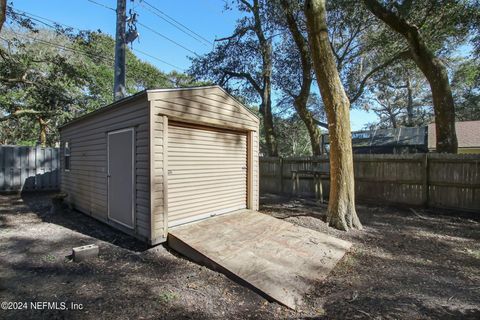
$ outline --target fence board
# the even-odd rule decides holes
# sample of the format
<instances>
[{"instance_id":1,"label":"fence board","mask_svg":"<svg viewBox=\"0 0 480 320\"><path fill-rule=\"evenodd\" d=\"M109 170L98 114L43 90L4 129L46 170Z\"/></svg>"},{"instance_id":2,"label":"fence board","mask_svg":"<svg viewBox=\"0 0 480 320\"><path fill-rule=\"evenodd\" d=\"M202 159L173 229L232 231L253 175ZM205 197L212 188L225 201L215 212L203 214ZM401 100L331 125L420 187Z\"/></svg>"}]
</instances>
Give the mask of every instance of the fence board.
<instances>
[{"instance_id":1,"label":"fence board","mask_svg":"<svg viewBox=\"0 0 480 320\"><path fill-rule=\"evenodd\" d=\"M378 155L354 155L355 188L357 200L377 201L388 204L397 204L415 206L439 207L480 212L480 155L413 154L401 155ZM325 156L318 157L283 158L260 158L260 193L293 193L293 184L291 178L291 170L314 170L329 172L329 159ZM314 189L313 177L300 177L299 186L299 194L314 196ZM328 196L329 188L329 181L323 181L324 194Z\"/></svg>"},{"instance_id":2,"label":"fence board","mask_svg":"<svg viewBox=\"0 0 480 320\"><path fill-rule=\"evenodd\" d=\"M53 148L13 146L2 145L0 148L0 191L25 191L48 190L59 190L59 148Z\"/></svg>"}]
</instances>

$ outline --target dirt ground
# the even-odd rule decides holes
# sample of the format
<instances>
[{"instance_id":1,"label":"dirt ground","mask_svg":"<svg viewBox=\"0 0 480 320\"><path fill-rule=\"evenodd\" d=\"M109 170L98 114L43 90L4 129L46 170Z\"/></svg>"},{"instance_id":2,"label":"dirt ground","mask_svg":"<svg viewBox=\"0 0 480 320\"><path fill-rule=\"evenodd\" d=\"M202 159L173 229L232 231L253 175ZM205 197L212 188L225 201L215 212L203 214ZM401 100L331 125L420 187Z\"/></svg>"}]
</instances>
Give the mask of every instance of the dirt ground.
<instances>
[{"instance_id":1,"label":"dirt ground","mask_svg":"<svg viewBox=\"0 0 480 320\"><path fill-rule=\"evenodd\" d=\"M28 310L0 310L0 319L480 319L480 215L434 210L411 210L376 206L357 206L365 230L346 233L328 228L324 222L326 207L307 199L291 200L270 196L262 199L262 212L305 227L325 232L354 243L354 247L344 258L325 282L316 284L314 291L308 294L303 310L296 312L266 300L248 289L239 285L222 275L185 259L161 246L147 248L144 244L76 211L49 215L51 194L26 194L22 196L0 194L0 301L27 302ZM88 262L77 263L70 260L71 247L94 243L100 246L100 257ZM29 302L45 302L66 302L67 310L32 310ZM82 305L82 310L71 310L71 302Z\"/></svg>"}]
</instances>

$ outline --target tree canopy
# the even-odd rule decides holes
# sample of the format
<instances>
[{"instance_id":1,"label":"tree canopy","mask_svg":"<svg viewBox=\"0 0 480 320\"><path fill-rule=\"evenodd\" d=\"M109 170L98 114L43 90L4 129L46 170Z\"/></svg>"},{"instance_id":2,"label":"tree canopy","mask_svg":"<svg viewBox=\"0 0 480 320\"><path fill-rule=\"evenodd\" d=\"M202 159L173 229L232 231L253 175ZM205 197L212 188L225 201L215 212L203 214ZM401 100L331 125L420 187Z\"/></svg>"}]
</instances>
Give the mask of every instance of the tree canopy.
<instances>
[{"instance_id":1,"label":"tree canopy","mask_svg":"<svg viewBox=\"0 0 480 320\"><path fill-rule=\"evenodd\" d=\"M367 127L424 126L435 120L433 95L428 80L413 58L408 41L375 15L362 2L341 1L326 1L329 39L339 73L352 107L367 110L378 115L377 123L369 123ZM458 0L438 0L402 1L386 0L377 2L419 30L425 44L431 52L445 67L447 83L451 86L456 120L480 119L478 102L480 89L478 81L479 29L480 4L476 1ZM298 35L305 38L306 30L303 0L293 1L255 1L259 6L266 36L269 40L273 52L271 73L272 83L272 116L288 119L295 113L301 117L301 109L295 106L295 99L307 87L309 94L320 94L314 80L311 86L301 86L314 78L313 72L302 73L305 65L298 43ZM230 6L237 5L246 15L237 21L237 25L231 36L220 39L212 52L193 59L189 73L197 79L205 79L224 86L233 93L243 95L251 103L261 103L261 96L255 88L261 84L264 74L261 46L252 28L252 17L246 0L229 1ZM308 110L314 114L323 113L323 103L318 98L316 105L309 104ZM293 27L298 26L297 37L292 31L285 5L290 8ZM279 137L284 135L279 127L275 129ZM316 125L326 122L319 118Z\"/></svg>"},{"instance_id":2,"label":"tree canopy","mask_svg":"<svg viewBox=\"0 0 480 320\"><path fill-rule=\"evenodd\" d=\"M34 144L38 142L44 145L53 145L58 139L57 126L75 117L113 102L112 90L113 78L114 40L109 36L100 32L83 32L73 33L66 30L51 30L32 28L7 29L2 32L0 51L0 123L1 130L0 141L4 144ZM132 94L145 89L188 86L199 84L190 77L179 72L164 73L151 64L141 60L133 54L131 50L127 50L126 64L127 76L127 93Z\"/></svg>"},{"instance_id":3,"label":"tree canopy","mask_svg":"<svg viewBox=\"0 0 480 320\"><path fill-rule=\"evenodd\" d=\"M359 108L378 114L378 120L367 127L385 127L426 125L435 119L432 91L427 78L413 58L409 42L370 10L366 4L373 1L418 30L423 42L444 67L452 95L456 120L480 120L480 65L480 5L478 1L460 0L369 0L358 2L340 0L326 2L328 33L329 40L339 74L352 108ZM194 57L187 75L179 72L164 73L152 65L137 58L131 50L127 50L127 90L130 95L146 88L191 86L206 82L219 84L248 104L258 108L264 129L262 148L264 154L305 154L300 149L280 146L291 131L286 123L310 136L310 153L318 153L320 126L326 126L324 107L310 62L310 51L302 49L308 42L303 0L292 1L232 0L226 2L226 10L236 8L242 13L233 31L216 40L214 50L201 56ZM113 52L114 40L108 35L94 31L74 31L60 26L50 29L39 29L36 23L7 6L6 14L16 27L4 26L0 35L0 112L1 142L34 144L37 140L51 145L57 140L55 126L82 113L90 111L112 102L113 64Z\"/></svg>"}]
</instances>

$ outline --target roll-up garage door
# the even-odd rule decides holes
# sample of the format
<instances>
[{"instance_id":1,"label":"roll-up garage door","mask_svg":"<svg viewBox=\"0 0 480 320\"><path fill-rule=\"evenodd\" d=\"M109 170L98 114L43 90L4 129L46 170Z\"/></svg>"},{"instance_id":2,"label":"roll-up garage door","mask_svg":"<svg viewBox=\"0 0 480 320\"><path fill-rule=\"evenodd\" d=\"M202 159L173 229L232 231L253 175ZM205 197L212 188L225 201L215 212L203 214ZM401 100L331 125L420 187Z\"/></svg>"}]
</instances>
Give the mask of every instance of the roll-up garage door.
<instances>
[{"instance_id":1,"label":"roll-up garage door","mask_svg":"<svg viewBox=\"0 0 480 320\"><path fill-rule=\"evenodd\" d=\"M246 134L212 129L199 128L172 123L168 128L168 215L169 227L207 218L212 216L246 208L247 198L247 143Z\"/></svg>"}]
</instances>

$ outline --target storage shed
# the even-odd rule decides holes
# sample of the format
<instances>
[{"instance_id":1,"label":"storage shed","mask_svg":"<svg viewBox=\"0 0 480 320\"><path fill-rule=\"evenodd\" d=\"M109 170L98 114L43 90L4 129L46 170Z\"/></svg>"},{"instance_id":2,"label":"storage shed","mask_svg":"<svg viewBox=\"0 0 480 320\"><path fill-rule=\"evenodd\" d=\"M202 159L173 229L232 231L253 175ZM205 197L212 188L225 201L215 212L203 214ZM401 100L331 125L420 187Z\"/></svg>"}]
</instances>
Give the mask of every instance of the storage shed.
<instances>
[{"instance_id":1,"label":"storage shed","mask_svg":"<svg viewBox=\"0 0 480 320\"><path fill-rule=\"evenodd\" d=\"M189 88L146 90L78 118L60 127L61 147L61 189L69 196L65 199L74 208L153 245L165 241L170 228L218 215L247 209L258 210L259 200L258 166L259 132L259 119L246 107L219 86Z\"/></svg>"}]
</instances>

